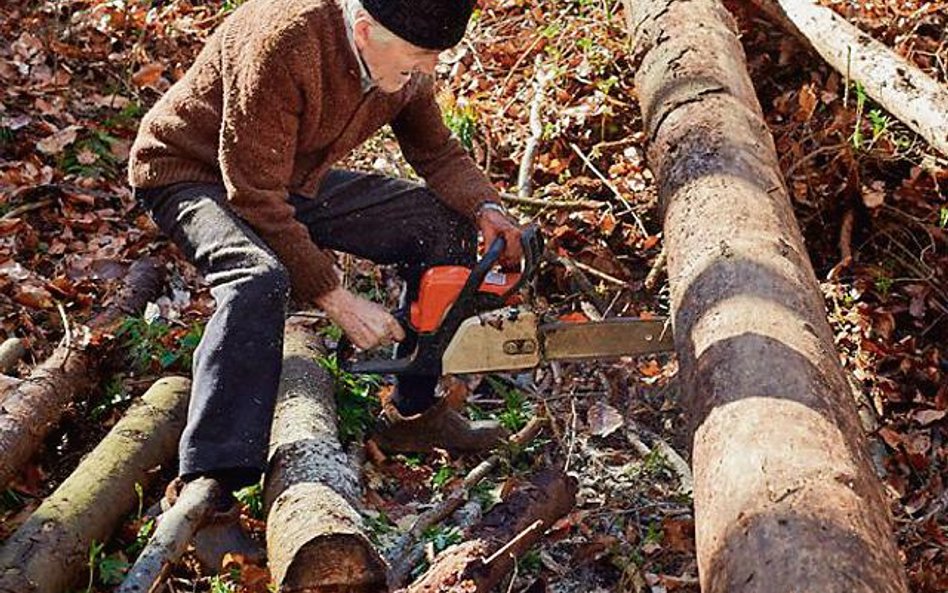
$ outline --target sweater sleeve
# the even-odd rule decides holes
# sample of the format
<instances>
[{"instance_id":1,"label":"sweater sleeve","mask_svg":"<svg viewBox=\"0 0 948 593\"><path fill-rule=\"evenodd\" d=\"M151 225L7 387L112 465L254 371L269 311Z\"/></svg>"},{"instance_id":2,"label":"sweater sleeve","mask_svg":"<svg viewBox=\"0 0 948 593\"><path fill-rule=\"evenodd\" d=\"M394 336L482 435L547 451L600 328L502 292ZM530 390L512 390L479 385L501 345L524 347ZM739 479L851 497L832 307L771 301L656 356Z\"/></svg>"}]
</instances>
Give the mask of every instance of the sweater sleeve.
<instances>
[{"instance_id":1,"label":"sweater sleeve","mask_svg":"<svg viewBox=\"0 0 948 593\"><path fill-rule=\"evenodd\" d=\"M478 205L485 201L499 201L499 196L483 172L468 154L458 140L451 135L442 118L442 113L435 100L432 77L424 76L410 101L405 105L392 122L392 127L406 159L425 180L438 197L454 210L473 218Z\"/></svg>"},{"instance_id":2,"label":"sweater sleeve","mask_svg":"<svg viewBox=\"0 0 948 593\"><path fill-rule=\"evenodd\" d=\"M295 43L291 34L274 35L252 34L248 38L225 30L222 50L223 108L218 158L230 205L258 234L288 269L294 297L301 302L309 302L338 285L332 254L319 248L311 239L306 227L294 218L295 210L288 201L288 191L294 163L297 136L302 110L320 104L310 94L320 91L315 43ZM309 64L305 69L293 68L293 61Z\"/></svg>"}]
</instances>

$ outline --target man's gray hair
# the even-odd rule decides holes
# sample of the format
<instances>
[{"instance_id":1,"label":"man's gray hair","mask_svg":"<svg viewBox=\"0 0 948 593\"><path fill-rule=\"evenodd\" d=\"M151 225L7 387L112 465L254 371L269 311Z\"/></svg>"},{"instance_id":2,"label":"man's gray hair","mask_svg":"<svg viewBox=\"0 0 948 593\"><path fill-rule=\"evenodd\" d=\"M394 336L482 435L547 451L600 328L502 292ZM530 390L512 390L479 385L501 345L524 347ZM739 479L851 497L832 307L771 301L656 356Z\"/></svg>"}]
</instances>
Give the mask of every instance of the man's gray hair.
<instances>
[{"instance_id":1,"label":"man's gray hair","mask_svg":"<svg viewBox=\"0 0 948 593\"><path fill-rule=\"evenodd\" d=\"M365 10L361 0L342 0L343 9L346 25L350 33L352 32L356 19L362 14L369 19L371 26L370 31L376 41L385 42L400 38L379 23Z\"/></svg>"}]
</instances>

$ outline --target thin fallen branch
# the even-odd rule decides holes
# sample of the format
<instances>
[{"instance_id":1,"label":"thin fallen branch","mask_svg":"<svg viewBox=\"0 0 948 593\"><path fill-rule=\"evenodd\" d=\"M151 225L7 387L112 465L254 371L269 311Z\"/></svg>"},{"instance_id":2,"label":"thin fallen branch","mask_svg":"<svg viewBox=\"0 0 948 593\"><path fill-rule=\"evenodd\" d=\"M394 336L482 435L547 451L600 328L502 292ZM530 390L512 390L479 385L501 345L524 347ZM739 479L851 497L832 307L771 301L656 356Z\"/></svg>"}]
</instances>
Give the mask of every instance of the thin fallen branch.
<instances>
[{"instance_id":1,"label":"thin fallen branch","mask_svg":"<svg viewBox=\"0 0 948 593\"><path fill-rule=\"evenodd\" d=\"M850 80L860 83L868 95L894 116L925 139L930 146L944 155L948 155L948 88L926 74L912 63L863 32L830 9L815 2L795 0L752 0L758 7L789 32L801 38L831 66Z\"/></svg>"},{"instance_id":2,"label":"thin fallen branch","mask_svg":"<svg viewBox=\"0 0 948 593\"><path fill-rule=\"evenodd\" d=\"M573 261L574 265L578 268L598 278L622 287L628 287L628 282L612 276L593 267L578 261Z\"/></svg>"},{"instance_id":3,"label":"thin fallen branch","mask_svg":"<svg viewBox=\"0 0 948 593\"><path fill-rule=\"evenodd\" d=\"M221 495L219 482L205 478L198 478L188 484L171 508L160 516L155 532L142 552L123 583L116 593L152 593L158 591L170 570L182 555L197 531L204 526L216 510L214 503Z\"/></svg>"},{"instance_id":4,"label":"thin fallen branch","mask_svg":"<svg viewBox=\"0 0 948 593\"><path fill-rule=\"evenodd\" d=\"M29 591L64 591L71 587L88 571L89 550L93 542L105 542L127 514L134 510L138 502L136 486L147 486L155 474L154 467L173 461L179 436L185 424L190 384L185 378L171 377L156 382L144 395L139 403L131 408L75 470L10 538L0 550L0 593L21 593Z\"/></svg>"},{"instance_id":5,"label":"thin fallen branch","mask_svg":"<svg viewBox=\"0 0 948 593\"><path fill-rule=\"evenodd\" d=\"M584 163L606 186L623 205L632 216L637 226L643 237L647 237L649 235L641 219L634 210L612 181L607 178L590 160L575 143L570 143L571 148L580 158Z\"/></svg>"},{"instance_id":6,"label":"thin fallen branch","mask_svg":"<svg viewBox=\"0 0 948 593\"><path fill-rule=\"evenodd\" d=\"M549 208L565 210L581 210L600 209L608 206L606 203L592 200L550 200L542 198L523 197L502 192L501 197L504 202L515 204L520 204L545 208Z\"/></svg>"},{"instance_id":7,"label":"thin fallen branch","mask_svg":"<svg viewBox=\"0 0 948 593\"><path fill-rule=\"evenodd\" d=\"M649 291L654 291L663 272L664 272L667 261L667 250L663 243L662 248L645 279L644 284L645 289Z\"/></svg>"},{"instance_id":8,"label":"thin fallen branch","mask_svg":"<svg viewBox=\"0 0 948 593\"><path fill-rule=\"evenodd\" d=\"M59 420L70 402L79 394L88 391L95 382L97 372L105 356L101 347L73 344L68 347L60 344L47 360L36 367L25 380L7 394L0 409L0 487L5 486L28 461L41 445L45 436ZM118 321L126 315L143 309L147 302L157 297L161 284L161 269L157 260L148 258L139 261L131 266L123 291L87 325L93 330L105 334L114 330Z\"/></svg>"},{"instance_id":9,"label":"thin fallen branch","mask_svg":"<svg viewBox=\"0 0 948 593\"><path fill-rule=\"evenodd\" d=\"M436 505L418 516L406 532L390 549L386 555L390 563L389 581L392 586L400 586L406 581L411 570L418 560L418 556L410 552L428 528L444 520L464 504L472 488L481 482L499 463L502 456L495 454L480 463L465 476L461 484ZM521 448L530 443L539 433L545 423L543 419L534 417L516 434L509 438L510 446Z\"/></svg>"},{"instance_id":10,"label":"thin fallen branch","mask_svg":"<svg viewBox=\"0 0 948 593\"><path fill-rule=\"evenodd\" d=\"M551 77L542 67L542 57L538 56L535 62L534 83L533 82L534 94L531 103L529 118L530 135L526 143L519 169L517 186L518 186L518 198L529 198L532 193L532 178L536 153L543 134L543 126L540 113L544 98L545 88Z\"/></svg>"},{"instance_id":11,"label":"thin fallen branch","mask_svg":"<svg viewBox=\"0 0 948 593\"><path fill-rule=\"evenodd\" d=\"M7 220L15 218L32 211L41 209L55 202L55 199L48 198L35 202L27 203L14 208L10 210L0 217L0 220Z\"/></svg>"}]
</instances>

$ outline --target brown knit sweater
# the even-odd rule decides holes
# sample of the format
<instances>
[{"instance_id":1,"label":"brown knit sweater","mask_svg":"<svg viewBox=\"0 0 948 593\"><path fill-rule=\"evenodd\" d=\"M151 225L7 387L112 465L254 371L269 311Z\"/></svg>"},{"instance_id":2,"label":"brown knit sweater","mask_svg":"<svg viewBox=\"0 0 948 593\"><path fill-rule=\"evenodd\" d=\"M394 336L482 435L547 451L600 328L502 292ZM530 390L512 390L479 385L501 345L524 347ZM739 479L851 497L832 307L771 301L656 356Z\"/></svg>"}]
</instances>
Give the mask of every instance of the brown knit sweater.
<instances>
[{"instance_id":1,"label":"brown knit sweater","mask_svg":"<svg viewBox=\"0 0 948 593\"><path fill-rule=\"evenodd\" d=\"M288 192L314 197L326 171L385 124L390 123L407 160L447 205L471 217L481 201L498 199L495 190L445 126L434 97L431 77L417 75L398 93L386 94L375 89L363 94L357 59L349 44L341 8L334 0L249 0L228 17L212 35L190 69L145 116L130 155L129 178L133 188L158 187L184 181L223 183L234 211L250 224L289 270L295 298L305 303L339 285L333 257L313 243L304 225L295 220L293 207L287 202Z\"/></svg>"}]
</instances>

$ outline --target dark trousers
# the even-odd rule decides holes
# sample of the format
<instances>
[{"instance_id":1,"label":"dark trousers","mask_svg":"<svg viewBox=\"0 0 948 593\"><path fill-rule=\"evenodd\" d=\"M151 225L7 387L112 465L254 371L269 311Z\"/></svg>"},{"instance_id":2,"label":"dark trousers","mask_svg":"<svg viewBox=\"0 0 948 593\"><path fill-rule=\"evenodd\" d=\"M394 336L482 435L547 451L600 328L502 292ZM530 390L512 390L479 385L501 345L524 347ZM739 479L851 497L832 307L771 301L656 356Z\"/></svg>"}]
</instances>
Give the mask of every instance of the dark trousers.
<instances>
[{"instance_id":1,"label":"dark trousers","mask_svg":"<svg viewBox=\"0 0 948 593\"><path fill-rule=\"evenodd\" d=\"M284 322L290 286L286 270L266 244L227 205L225 188L217 185L184 183L157 189L140 190L135 192L162 231L179 247L209 283L217 305L193 358L193 381L187 424L179 445L180 475L216 474L225 475L231 488L254 483L265 468L269 434L281 369ZM448 208L423 185L377 175L337 170L329 172L316 199L290 195L298 220L307 226L312 239L319 247L345 252L382 264L393 264L406 282L408 298L415 298L421 273L430 266L447 264L472 265L476 255L476 229L470 221ZM435 378L415 378L401 381L397 388L399 409L406 413L421 411L434 402Z\"/></svg>"}]
</instances>

